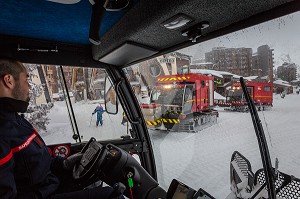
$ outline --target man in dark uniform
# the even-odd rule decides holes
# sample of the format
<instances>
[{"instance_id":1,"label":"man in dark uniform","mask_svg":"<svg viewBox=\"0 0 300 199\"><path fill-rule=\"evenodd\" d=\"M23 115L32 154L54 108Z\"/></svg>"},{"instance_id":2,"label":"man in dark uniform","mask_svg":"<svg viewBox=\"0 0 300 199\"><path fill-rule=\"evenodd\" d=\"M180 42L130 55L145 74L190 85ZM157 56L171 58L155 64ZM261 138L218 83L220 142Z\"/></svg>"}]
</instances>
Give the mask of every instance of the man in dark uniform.
<instances>
[{"instance_id":1,"label":"man in dark uniform","mask_svg":"<svg viewBox=\"0 0 300 199\"><path fill-rule=\"evenodd\" d=\"M66 159L60 158L52 158L49 153L43 140L30 123L19 113L23 113L27 110L29 99L29 92L30 86L28 82L28 75L23 64L13 59L5 57L0 57L0 150L0 199L59 199L95 199L100 199L123 198L120 194L115 192L113 188L109 187L98 187L90 189L80 190L70 187L67 193L63 193L66 189L60 188L68 186L62 183L59 174L66 173L72 174L72 169L76 161L80 160L82 154L78 153Z\"/></svg>"}]
</instances>

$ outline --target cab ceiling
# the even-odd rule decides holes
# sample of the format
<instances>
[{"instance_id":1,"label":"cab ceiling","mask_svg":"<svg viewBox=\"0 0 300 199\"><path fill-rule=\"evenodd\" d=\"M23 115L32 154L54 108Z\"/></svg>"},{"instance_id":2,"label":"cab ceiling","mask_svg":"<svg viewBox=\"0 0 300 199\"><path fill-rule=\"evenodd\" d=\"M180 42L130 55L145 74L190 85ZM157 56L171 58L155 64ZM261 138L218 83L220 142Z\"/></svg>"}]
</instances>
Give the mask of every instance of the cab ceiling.
<instances>
[{"instance_id":1,"label":"cab ceiling","mask_svg":"<svg viewBox=\"0 0 300 199\"><path fill-rule=\"evenodd\" d=\"M84 35L80 42L75 40L55 38L54 39L41 37L44 32L36 33L33 36L21 34L17 36L8 32L0 31L0 53L7 52L25 62L30 60L31 62L52 64L94 66L102 67L101 63L97 63L93 60L104 60L108 64L123 66L138 62L147 58L155 56L195 44L190 41L187 37L182 36L183 31L203 21L208 21L210 26L202 31L202 36L196 42L201 42L243 28L277 17L300 10L300 0L222 0L160 0L139 0L117 21L108 24L106 28L101 32L100 39L101 43L97 46L84 41L88 41L88 34ZM165 21L179 13L187 15L193 20L188 26L175 30L169 30L160 25ZM129 53L126 46L131 46L145 49L145 53L141 53L138 57ZM16 47L20 45L25 48L32 45L34 49L48 49L48 53L32 51L18 51ZM122 61L117 63L113 62L117 55L123 57ZM3 22L8 19L2 14L0 14ZM76 26L76 23L71 18L69 22ZM62 28L61 32L63 32L63 25L57 24ZM88 19L86 26L90 26ZM14 30L18 31L18 26ZM39 10L38 6L35 10Z\"/></svg>"}]
</instances>

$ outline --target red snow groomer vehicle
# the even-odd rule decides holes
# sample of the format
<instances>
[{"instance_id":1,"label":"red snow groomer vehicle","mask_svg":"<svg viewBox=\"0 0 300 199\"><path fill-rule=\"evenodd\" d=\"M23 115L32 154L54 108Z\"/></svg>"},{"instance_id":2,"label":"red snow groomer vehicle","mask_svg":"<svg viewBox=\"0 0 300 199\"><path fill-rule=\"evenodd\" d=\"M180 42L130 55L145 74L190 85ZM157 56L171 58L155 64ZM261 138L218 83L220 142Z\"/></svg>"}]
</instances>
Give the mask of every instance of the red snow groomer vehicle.
<instances>
[{"instance_id":1,"label":"red snow groomer vehicle","mask_svg":"<svg viewBox=\"0 0 300 199\"><path fill-rule=\"evenodd\" d=\"M258 110L267 110L271 108L272 107L273 97L273 83L247 81L246 84L248 90ZM224 109L226 110L235 111L242 111L240 112L248 111L248 107L240 84L239 82L234 82L231 87L228 91L226 98L226 102L218 102L214 104L223 107L229 107Z\"/></svg>"},{"instance_id":2,"label":"red snow groomer vehicle","mask_svg":"<svg viewBox=\"0 0 300 199\"><path fill-rule=\"evenodd\" d=\"M148 127L163 130L186 131L196 132L217 122L218 112L213 109L214 91L213 83L214 79L213 77L199 74L186 74L182 75L171 75L158 77L156 84L151 92L151 104L142 104L142 110L146 120Z\"/></svg>"}]
</instances>

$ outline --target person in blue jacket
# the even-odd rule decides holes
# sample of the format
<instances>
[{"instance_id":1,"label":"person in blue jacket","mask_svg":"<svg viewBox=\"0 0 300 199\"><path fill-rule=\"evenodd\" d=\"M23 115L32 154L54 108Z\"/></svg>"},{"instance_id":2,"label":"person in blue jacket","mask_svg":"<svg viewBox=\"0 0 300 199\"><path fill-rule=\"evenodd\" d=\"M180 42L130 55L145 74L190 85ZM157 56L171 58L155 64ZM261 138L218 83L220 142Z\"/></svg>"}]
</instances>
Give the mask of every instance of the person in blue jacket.
<instances>
[{"instance_id":1,"label":"person in blue jacket","mask_svg":"<svg viewBox=\"0 0 300 199\"><path fill-rule=\"evenodd\" d=\"M102 127L103 123L102 115L105 111L101 105L102 104L98 104L93 113L92 114L93 116L96 112L97 114L96 126L97 128L99 124L99 122Z\"/></svg>"},{"instance_id":2,"label":"person in blue jacket","mask_svg":"<svg viewBox=\"0 0 300 199\"><path fill-rule=\"evenodd\" d=\"M0 198L4 199L101 199L124 198L121 194L117 193L117 195L112 187L98 187L83 190L79 188L73 180L64 180L67 179L72 179L72 171L74 164L82 158L82 153L76 153L66 158L52 158L42 138L30 123L24 117L22 113L26 112L29 102L29 92L30 86L28 82L28 75L23 64L11 58L0 56Z\"/></svg>"}]
</instances>

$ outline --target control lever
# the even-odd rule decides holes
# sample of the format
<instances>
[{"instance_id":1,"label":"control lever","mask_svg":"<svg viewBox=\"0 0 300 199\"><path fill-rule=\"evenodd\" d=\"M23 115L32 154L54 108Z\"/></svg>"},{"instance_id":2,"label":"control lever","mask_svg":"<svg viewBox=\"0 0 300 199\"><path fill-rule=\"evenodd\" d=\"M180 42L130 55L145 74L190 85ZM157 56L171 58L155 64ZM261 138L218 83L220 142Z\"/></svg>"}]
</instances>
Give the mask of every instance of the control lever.
<instances>
[{"instance_id":1,"label":"control lever","mask_svg":"<svg viewBox=\"0 0 300 199\"><path fill-rule=\"evenodd\" d=\"M125 192L126 187L123 183L119 182L117 183L115 183L112 187L114 190L111 194L109 198L110 199L118 199L122 194L123 196L124 190Z\"/></svg>"}]
</instances>

